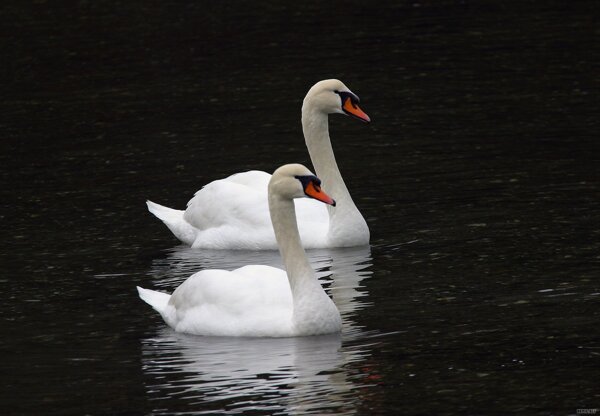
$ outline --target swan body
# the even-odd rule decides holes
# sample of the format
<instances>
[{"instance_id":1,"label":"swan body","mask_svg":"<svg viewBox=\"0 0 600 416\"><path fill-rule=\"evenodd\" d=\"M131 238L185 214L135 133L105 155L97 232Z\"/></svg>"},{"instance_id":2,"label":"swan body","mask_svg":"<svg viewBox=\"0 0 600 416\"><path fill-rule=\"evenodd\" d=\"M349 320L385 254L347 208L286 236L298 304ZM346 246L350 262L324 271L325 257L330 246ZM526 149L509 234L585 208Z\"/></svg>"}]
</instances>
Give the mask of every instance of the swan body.
<instances>
[{"instance_id":1,"label":"swan body","mask_svg":"<svg viewBox=\"0 0 600 416\"><path fill-rule=\"evenodd\" d=\"M306 144L316 172L338 202L339 207L333 210L314 200L302 199L295 202L300 234L304 248L348 247L368 244L370 235L366 222L356 207L344 182L335 160L328 130L328 115L334 113L347 114L366 122L371 120L358 106L359 99L340 80L325 80L317 83L308 92L302 105L302 123ZM164 222L174 235L182 242L196 248L221 249L246 249L257 250L278 248L267 210L267 188L271 175L261 171L249 171L232 175L224 179L216 180L204 186L188 203L185 211L172 209L147 200L148 210Z\"/></svg>"},{"instance_id":2,"label":"swan body","mask_svg":"<svg viewBox=\"0 0 600 416\"><path fill-rule=\"evenodd\" d=\"M319 187L320 182L305 166L293 164L283 166L275 171L268 184L268 206L275 235L286 270L260 265L249 265L231 271L221 270L203 270L193 275L185 281L170 295L138 287L139 296L161 314L166 323L178 332L202 335L226 336L281 337L316 335L341 331L341 318L337 308L321 287L309 263L300 240L293 199L307 196L329 204L336 204Z\"/></svg>"}]
</instances>

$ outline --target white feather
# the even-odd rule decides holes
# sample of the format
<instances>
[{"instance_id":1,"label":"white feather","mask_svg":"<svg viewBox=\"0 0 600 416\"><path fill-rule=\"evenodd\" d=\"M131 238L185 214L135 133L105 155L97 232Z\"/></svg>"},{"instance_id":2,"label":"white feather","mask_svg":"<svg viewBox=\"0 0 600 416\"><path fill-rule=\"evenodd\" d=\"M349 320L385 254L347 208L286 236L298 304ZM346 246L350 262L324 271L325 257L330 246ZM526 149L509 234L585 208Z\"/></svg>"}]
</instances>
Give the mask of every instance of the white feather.
<instances>
[{"instance_id":1,"label":"white feather","mask_svg":"<svg viewBox=\"0 0 600 416\"><path fill-rule=\"evenodd\" d=\"M204 270L194 274L185 281L170 295L137 287L140 297L160 313L166 323L177 331L199 335L279 337L323 334L341 331L341 320L339 311L320 285L309 263L299 238L292 199L304 196L304 190L296 175L310 175L310 171L301 165L285 165L277 170L270 181L269 209L282 256L287 271L265 265L249 265L231 271L219 270Z\"/></svg>"},{"instance_id":2,"label":"white feather","mask_svg":"<svg viewBox=\"0 0 600 416\"><path fill-rule=\"evenodd\" d=\"M162 220L179 240L195 248L224 249L249 249L253 250L276 249L275 237L269 217L267 203L267 185L272 175L261 171L251 171L235 174L224 179L213 181L198 191L188 203L185 211L171 209L147 200L149 211ZM317 174L338 204L338 209L332 210L313 200L296 200L296 209L300 234L304 248L321 248L364 245L369 243L369 229L364 219L354 204L337 166L330 141L328 129L328 114L342 112L340 96L333 91L350 91L345 85L337 80L326 80L315 84L309 91L304 101L302 111L302 121L307 147Z\"/></svg>"}]
</instances>

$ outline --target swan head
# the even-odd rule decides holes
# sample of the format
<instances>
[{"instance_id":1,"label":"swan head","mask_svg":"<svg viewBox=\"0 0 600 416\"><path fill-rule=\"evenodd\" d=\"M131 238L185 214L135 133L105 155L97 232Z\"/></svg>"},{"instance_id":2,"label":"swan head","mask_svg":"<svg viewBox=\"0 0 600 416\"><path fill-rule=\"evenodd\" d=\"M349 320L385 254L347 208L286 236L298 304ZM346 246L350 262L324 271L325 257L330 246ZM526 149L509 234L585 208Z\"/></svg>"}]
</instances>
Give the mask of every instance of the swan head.
<instances>
[{"instance_id":1,"label":"swan head","mask_svg":"<svg viewBox=\"0 0 600 416\"><path fill-rule=\"evenodd\" d=\"M321 111L327 114L339 113L348 115L366 123L370 122L370 117L358 106L360 99L342 82L336 79L330 79L317 82L308 92L303 103L303 110L310 107Z\"/></svg>"},{"instance_id":2,"label":"swan head","mask_svg":"<svg viewBox=\"0 0 600 416\"><path fill-rule=\"evenodd\" d=\"M270 195L276 195L285 199L303 198L303 197L315 199L329 205L335 206L336 202L321 189L321 180L314 175L309 169L300 164L287 164L277 169L273 174L270 181L268 190Z\"/></svg>"}]
</instances>

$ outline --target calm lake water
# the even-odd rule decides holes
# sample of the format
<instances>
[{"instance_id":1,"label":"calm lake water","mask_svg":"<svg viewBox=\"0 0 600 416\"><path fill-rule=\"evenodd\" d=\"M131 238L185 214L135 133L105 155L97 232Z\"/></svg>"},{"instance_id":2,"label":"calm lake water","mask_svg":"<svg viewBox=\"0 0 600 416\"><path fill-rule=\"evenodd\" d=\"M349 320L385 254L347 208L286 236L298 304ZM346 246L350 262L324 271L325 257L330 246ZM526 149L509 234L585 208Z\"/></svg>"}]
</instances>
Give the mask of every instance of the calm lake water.
<instances>
[{"instance_id":1,"label":"calm lake water","mask_svg":"<svg viewBox=\"0 0 600 416\"><path fill-rule=\"evenodd\" d=\"M0 6L0 127L1 313L0 414L182 414L493 415L514 414L563 415L600 407L600 174L597 5L595 1L441 1L302 3L295 8L277 3L195 2L185 5L168 2L14 2ZM343 116L330 116L332 142L344 177L372 232L371 247L309 251L311 262L344 316L342 335L284 339L241 339L186 336L172 332L152 309L137 297L135 285L170 291L200 268L234 268L244 264L280 264L278 253L192 250L179 245L164 226L145 210L145 199L180 208L206 182L248 169L272 170L286 162L309 163L300 128L300 105L313 82L332 77L342 79L360 98L373 123L365 125Z\"/></svg>"}]
</instances>

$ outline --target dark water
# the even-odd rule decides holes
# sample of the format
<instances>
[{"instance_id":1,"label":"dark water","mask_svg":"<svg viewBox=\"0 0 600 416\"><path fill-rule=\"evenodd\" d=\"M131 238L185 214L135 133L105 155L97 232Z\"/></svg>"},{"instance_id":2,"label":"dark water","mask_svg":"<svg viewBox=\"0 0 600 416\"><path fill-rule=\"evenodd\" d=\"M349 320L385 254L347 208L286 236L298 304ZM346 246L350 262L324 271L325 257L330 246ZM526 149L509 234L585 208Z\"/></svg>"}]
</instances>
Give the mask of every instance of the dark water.
<instances>
[{"instance_id":1,"label":"dark water","mask_svg":"<svg viewBox=\"0 0 600 416\"><path fill-rule=\"evenodd\" d=\"M295 7L274 3L69 2L34 1L0 5L0 178L2 331L0 409L1 414L510 414L563 415L600 407L600 221L600 149L598 143L598 5L593 1L385 2L303 2ZM356 202L371 227L372 247L309 252L312 262L344 316L342 336L274 340L189 337L174 333L136 296L135 285L170 290L196 270L206 267L232 268L242 264L279 264L277 253L194 251L180 246L144 208L145 198L180 208L203 183L245 169L271 170L286 162L310 163L301 136L299 113L302 98L314 81L339 77L358 95L373 121L368 127L343 116L330 117L331 132L338 161Z\"/></svg>"}]
</instances>

